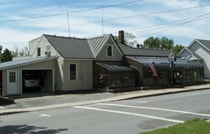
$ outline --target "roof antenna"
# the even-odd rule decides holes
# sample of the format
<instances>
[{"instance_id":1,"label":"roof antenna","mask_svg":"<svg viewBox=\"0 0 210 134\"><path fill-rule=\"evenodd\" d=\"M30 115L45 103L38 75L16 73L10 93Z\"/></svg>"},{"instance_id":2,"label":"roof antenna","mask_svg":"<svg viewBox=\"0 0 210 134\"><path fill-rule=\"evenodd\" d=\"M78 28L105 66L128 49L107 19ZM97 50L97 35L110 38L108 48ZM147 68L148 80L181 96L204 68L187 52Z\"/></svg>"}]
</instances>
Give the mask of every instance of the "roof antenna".
<instances>
[{"instance_id":1,"label":"roof antenna","mask_svg":"<svg viewBox=\"0 0 210 134\"><path fill-rule=\"evenodd\" d=\"M104 33L104 26L103 28L104 23L103 12L103 8L104 8L102 4L102 18L101 22L102 26L102 36Z\"/></svg>"},{"instance_id":2,"label":"roof antenna","mask_svg":"<svg viewBox=\"0 0 210 134\"><path fill-rule=\"evenodd\" d=\"M67 15L68 27L69 37L71 37L70 28L69 15L68 11L67 10Z\"/></svg>"}]
</instances>

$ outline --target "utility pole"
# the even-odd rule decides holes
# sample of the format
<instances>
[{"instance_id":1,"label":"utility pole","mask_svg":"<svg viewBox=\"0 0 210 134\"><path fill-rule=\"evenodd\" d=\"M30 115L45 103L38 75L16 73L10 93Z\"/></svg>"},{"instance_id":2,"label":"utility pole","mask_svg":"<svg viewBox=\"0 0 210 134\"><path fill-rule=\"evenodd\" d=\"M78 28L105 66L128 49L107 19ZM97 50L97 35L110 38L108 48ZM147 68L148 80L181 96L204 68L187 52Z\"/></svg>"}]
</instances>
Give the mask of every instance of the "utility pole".
<instances>
[{"instance_id":1,"label":"utility pole","mask_svg":"<svg viewBox=\"0 0 210 134\"><path fill-rule=\"evenodd\" d=\"M103 12L103 5L102 7L102 36L104 33L104 26L103 28L104 23Z\"/></svg>"},{"instance_id":2,"label":"utility pole","mask_svg":"<svg viewBox=\"0 0 210 134\"><path fill-rule=\"evenodd\" d=\"M70 28L69 15L69 14L67 10L67 18L68 26L69 38L71 36L70 29Z\"/></svg>"}]
</instances>

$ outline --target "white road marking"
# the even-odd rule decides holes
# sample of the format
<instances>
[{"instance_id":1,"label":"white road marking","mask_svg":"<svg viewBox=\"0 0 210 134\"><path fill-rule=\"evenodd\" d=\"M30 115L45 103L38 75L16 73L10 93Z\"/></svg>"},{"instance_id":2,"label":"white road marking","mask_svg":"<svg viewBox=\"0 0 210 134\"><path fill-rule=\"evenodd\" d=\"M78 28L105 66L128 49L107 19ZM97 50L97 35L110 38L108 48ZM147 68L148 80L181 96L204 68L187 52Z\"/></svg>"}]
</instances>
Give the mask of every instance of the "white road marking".
<instances>
[{"instance_id":1,"label":"white road marking","mask_svg":"<svg viewBox=\"0 0 210 134\"><path fill-rule=\"evenodd\" d=\"M168 109L160 108L149 107L135 106L118 104L108 103L97 103L100 105L114 106L123 107L131 108L144 109L154 110L163 111L172 112L186 114L196 115L201 116L210 117L210 114L205 114L192 112L177 110Z\"/></svg>"},{"instance_id":2,"label":"white road marking","mask_svg":"<svg viewBox=\"0 0 210 134\"><path fill-rule=\"evenodd\" d=\"M135 113L127 112L120 111L114 110L105 109L97 108L82 106L74 106L74 108L85 109L99 111L107 112L112 113L114 113L128 115L136 116L141 117L149 118L159 120L171 122L176 123L184 123L184 121L171 119L158 117L154 116L147 115Z\"/></svg>"},{"instance_id":3,"label":"white road marking","mask_svg":"<svg viewBox=\"0 0 210 134\"><path fill-rule=\"evenodd\" d=\"M41 114L40 117L50 117L52 115L45 114Z\"/></svg>"},{"instance_id":4,"label":"white road marking","mask_svg":"<svg viewBox=\"0 0 210 134\"><path fill-rule=\"evenodd\" d=\"M147 101L138 101L130 100L129 102L142 103L147 103Z\"/></svg>"}]
</instances>

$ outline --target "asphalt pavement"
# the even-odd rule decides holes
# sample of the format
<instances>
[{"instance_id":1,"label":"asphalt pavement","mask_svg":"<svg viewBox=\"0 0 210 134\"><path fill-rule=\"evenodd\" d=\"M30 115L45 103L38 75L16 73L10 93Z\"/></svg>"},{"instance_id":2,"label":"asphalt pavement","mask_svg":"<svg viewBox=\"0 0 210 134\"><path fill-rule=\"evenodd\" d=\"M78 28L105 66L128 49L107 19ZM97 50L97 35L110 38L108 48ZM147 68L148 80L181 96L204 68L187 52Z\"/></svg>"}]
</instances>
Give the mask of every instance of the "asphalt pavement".
<instances>
[{"instance_id":1,"label":"asphalt pavement","mask_svg":"<svg viewBox=\"0 0 210 134\"><path fill-rule=\"evenodd\" d=\"M186 92L190 91L199 90L209 89L210 88L210 84L201 84L203 85L188 86L181 88L177 88L155 89L145 89L147 90L141 89L136 91L124 92L115 93L103 92L81 92L58 95L50 93L39 93L27 94L20 96L14 96L14 99L15 103L10 105L2 106L0 106L0 115L11 114L23 112L28 112L44 110L51 109L67 107L72 106L79 106L93 104L98 103L102 103L115 101L128 99L144 97L159 95L170 94L182 92Z\"/></svg>"}]
</instances>

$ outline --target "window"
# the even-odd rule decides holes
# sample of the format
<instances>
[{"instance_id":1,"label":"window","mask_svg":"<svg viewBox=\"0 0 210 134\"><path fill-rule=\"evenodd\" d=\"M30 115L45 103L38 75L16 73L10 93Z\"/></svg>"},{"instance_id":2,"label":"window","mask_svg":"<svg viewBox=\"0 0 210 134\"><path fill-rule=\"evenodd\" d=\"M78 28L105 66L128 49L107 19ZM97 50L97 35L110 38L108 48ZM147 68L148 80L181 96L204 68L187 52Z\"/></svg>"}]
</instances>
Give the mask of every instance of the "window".
<instances>
[{"instance_id":1,"label":"window","mask_svg":"<svg viewBox=\"0 0 210 134\"><path fill-rule=\"evenodd\" d=\"M47 45L46 48L47 51L51 51L51 46L49 45Z\"/></svg>"},{"instance_id":2,"label":"window","mask_svg":"<svg viewBox=\"0 0 210 134\"><path fill-rule=\"evenodd\" d=\"M37 49L37 57L40 56L41 56L41 48L39 46Z\"/></svg>"},{"instance_id":3,"label":"window","mask_svg":"<svg viewBox=\"0 0 210 134\"><path fill-rule=\"evenodd\" d=\"M112 46L108 46L107 49L107 56L112 56Z\"/></svg>"},{"instance_id":4,"label":"window","mask_svg":"<svg viewBox=\"0 0 210 134\"><path fill-rule=\"evenodd\" d=\"M15 83L16 81L16 73L14 72L9 72L9 82L11 83Z\"/></svg>"},{"instance_id":5,"label":"window","mask_svg":"<svg viewBox=\"0 0 210 134\"><path fill-rule=\"evenodd\" d=\"M76 80L76 64L70 64L70 80Z\"/></svg>"}]
</instances>

